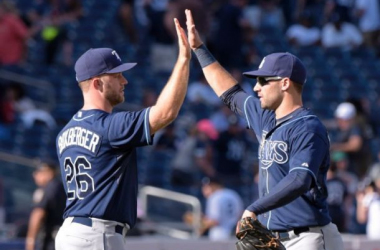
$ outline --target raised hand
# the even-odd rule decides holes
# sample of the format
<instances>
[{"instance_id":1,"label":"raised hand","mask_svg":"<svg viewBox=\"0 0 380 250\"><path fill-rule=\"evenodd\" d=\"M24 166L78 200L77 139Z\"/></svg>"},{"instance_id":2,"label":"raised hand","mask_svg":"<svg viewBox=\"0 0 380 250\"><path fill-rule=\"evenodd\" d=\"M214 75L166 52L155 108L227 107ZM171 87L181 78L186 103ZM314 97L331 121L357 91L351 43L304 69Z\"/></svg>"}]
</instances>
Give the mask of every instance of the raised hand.
<instances>
[{"instance_id":1,"label":"raised hand","mask_svg":"<svg viewBox=\"0 0 380 250\"><path fill-rule=\"evenodd\" d=\"M203 44L198 32L195 27L194 21L190 10L186 9L185 11L186 17L186 22L188 34L188 39L191 49L195 50L197 48Z\"/></svg>"},{"instance_id":2,"label":"raised hand","mask_svg":"<svg viewBox=\"0 0 380 250\"><path fill-rule=\"evenodd\" d=\"M191 57L191 50L189 44L188 39L182 27L181 27L177 18L174 18L174 21L178 38L179 50L179 57L183 57L187 59L190 59Z\"/></svg>"}]
</instances>

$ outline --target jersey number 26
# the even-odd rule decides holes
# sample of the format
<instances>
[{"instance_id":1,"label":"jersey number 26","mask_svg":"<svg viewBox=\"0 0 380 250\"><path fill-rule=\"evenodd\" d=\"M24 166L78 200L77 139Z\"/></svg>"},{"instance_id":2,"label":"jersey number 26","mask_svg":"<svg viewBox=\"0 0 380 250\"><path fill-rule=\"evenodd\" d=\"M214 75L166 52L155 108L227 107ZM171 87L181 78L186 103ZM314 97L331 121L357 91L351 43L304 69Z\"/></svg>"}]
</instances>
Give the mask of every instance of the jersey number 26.
<instances>
[{"instance_id":1,"label":"jersey number 26","mask_svg":"<svg viewBox=\"0 0 380 250\"><path fill-rule=\"evenodd\" d=\"M93 178L87 172L91 169L91 165L89 161L84 156L80 156L75 159L74 163L70 157L65 158L64 164L65 168L65 178L67 186L67 192L68 200L72 200L76 198L80 199L84 199L84 198L95 190Z\"/></svg>"}]
</instances>

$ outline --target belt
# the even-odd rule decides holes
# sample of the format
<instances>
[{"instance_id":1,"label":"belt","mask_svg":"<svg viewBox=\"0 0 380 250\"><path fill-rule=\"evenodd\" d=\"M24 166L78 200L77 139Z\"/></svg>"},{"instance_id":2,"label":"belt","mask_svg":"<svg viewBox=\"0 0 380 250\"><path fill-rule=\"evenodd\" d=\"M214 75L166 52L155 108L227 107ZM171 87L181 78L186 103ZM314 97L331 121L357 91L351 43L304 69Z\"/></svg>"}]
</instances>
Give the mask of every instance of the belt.
<instances>
[{"instance_id":1,"label":"belt","mask_svg":"<svg viewBox=\"0 0 380 250\"><path fill-rule=\"evenodd\" d=\"M85 217L74 217L72 221L73 222L84 225L90 227L92 227L92 219ZM124 227L120 225L116 225L115 228L115 232L119 234L123 235L123 231Z\"/></svg>"},{"instance_id":2,"label":"belt","mask_svg":"<svg viewBox=\"0 0 380 250\"><path fill-rule=\"evenodd\" d=\"M288 240L290 239L290 235L289 233L293 231L295 235L298 235L304 232L306 232L310 231L310 228L308 227L298 227L300 228L296 228L287 230L275 230L271 232L282 241Z\"/></svg>"}]
</instances>

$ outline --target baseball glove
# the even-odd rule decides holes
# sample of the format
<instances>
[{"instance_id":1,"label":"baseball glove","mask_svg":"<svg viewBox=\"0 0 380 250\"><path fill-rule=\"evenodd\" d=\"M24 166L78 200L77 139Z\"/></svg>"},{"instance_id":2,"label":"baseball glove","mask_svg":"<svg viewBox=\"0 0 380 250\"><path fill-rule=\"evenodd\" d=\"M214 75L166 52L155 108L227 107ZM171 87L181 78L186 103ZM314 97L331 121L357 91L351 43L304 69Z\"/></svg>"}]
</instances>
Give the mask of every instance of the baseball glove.
<instances>
[{"instance_id":1,"label":"baseball glove","mask_svg":"<svg viewBox=\"0 0 380 250\"><path fill-rule=\"evenodd\" d=\"M237 250L286 250L278 238L274 237L274 235L257 220L250 217L247 217L240 220L237 225L236 232L236 236L239 240L236 245Z\"/></svg>"}]
</instances>

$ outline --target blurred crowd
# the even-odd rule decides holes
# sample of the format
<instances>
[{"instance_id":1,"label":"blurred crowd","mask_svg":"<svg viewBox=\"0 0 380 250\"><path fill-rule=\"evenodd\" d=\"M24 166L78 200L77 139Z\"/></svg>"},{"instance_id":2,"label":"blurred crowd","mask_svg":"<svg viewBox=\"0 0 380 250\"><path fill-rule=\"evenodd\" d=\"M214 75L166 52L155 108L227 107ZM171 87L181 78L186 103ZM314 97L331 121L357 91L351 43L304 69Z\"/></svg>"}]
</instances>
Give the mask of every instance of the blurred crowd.
<instances>
[{"instance_id":1,"label":"blurred crowd","mask_svg":"<svg viewBox=\"0 0 380 250\"><path fill-rule=\"evenodd\" d=\"M262 56L252 41L263 32L280 32L282 36L292 47L319 46L324 49L337 48L347 51L362 47L372 48L376 56L380 56L380 4L377 0L182 0L121 0L115 16L126 40L136 53L136 58L144 57L147 49L151 69L157 74L170 72L176 59L176 37L173 16L184 22L184 9L191 9L200 34L218 61L230 71L248 93L254 94L252 90L254 83L242 78L242 70L259 65ZM258 144L252 132L246 129L245 121L224 106L208 85L195 61L184 108L179 118L170 126L156 134L154 145L143 156L148 157L154 154L166 154L168 160L163 167L170 170L167 182L170 187L192 187L200 189L202 177L217 178L227 188L234 190L242 197L245 203L251 203L256 197L257 170L256 161ZM380 207L380 120L377 114L380 109L380 99L374 107L364 100L350 98L337 106L333 117L321 117L330 132L331 146L331 166L328 178L329 197L328 201L332 218L342 232L366 234L370 237L380 239L379 219ZM50 65L60 65L64 67L73 67L73 42L69 35L70 25L80 21L86 13L81 0L33 0L29 9L21 11L17 6L17 1L1 0L0 5L0 65L24 65L28 63L28 48L35 43L43 43L43 64ZM34 106L20 84L7 81L7 90L2 94L0 116L0 134L3 139L9 134L6 129L18 120L31 127L38 120L53 129L60 126L51 114ZM143 92L140 107L154 104L158 95L155 90L146 88ZM243 190L242 186L249 190L249 198ZM156 185L167 187L165 182ZM152 184L141 180L141 184Z\"/></svg>"}]
</instances>

